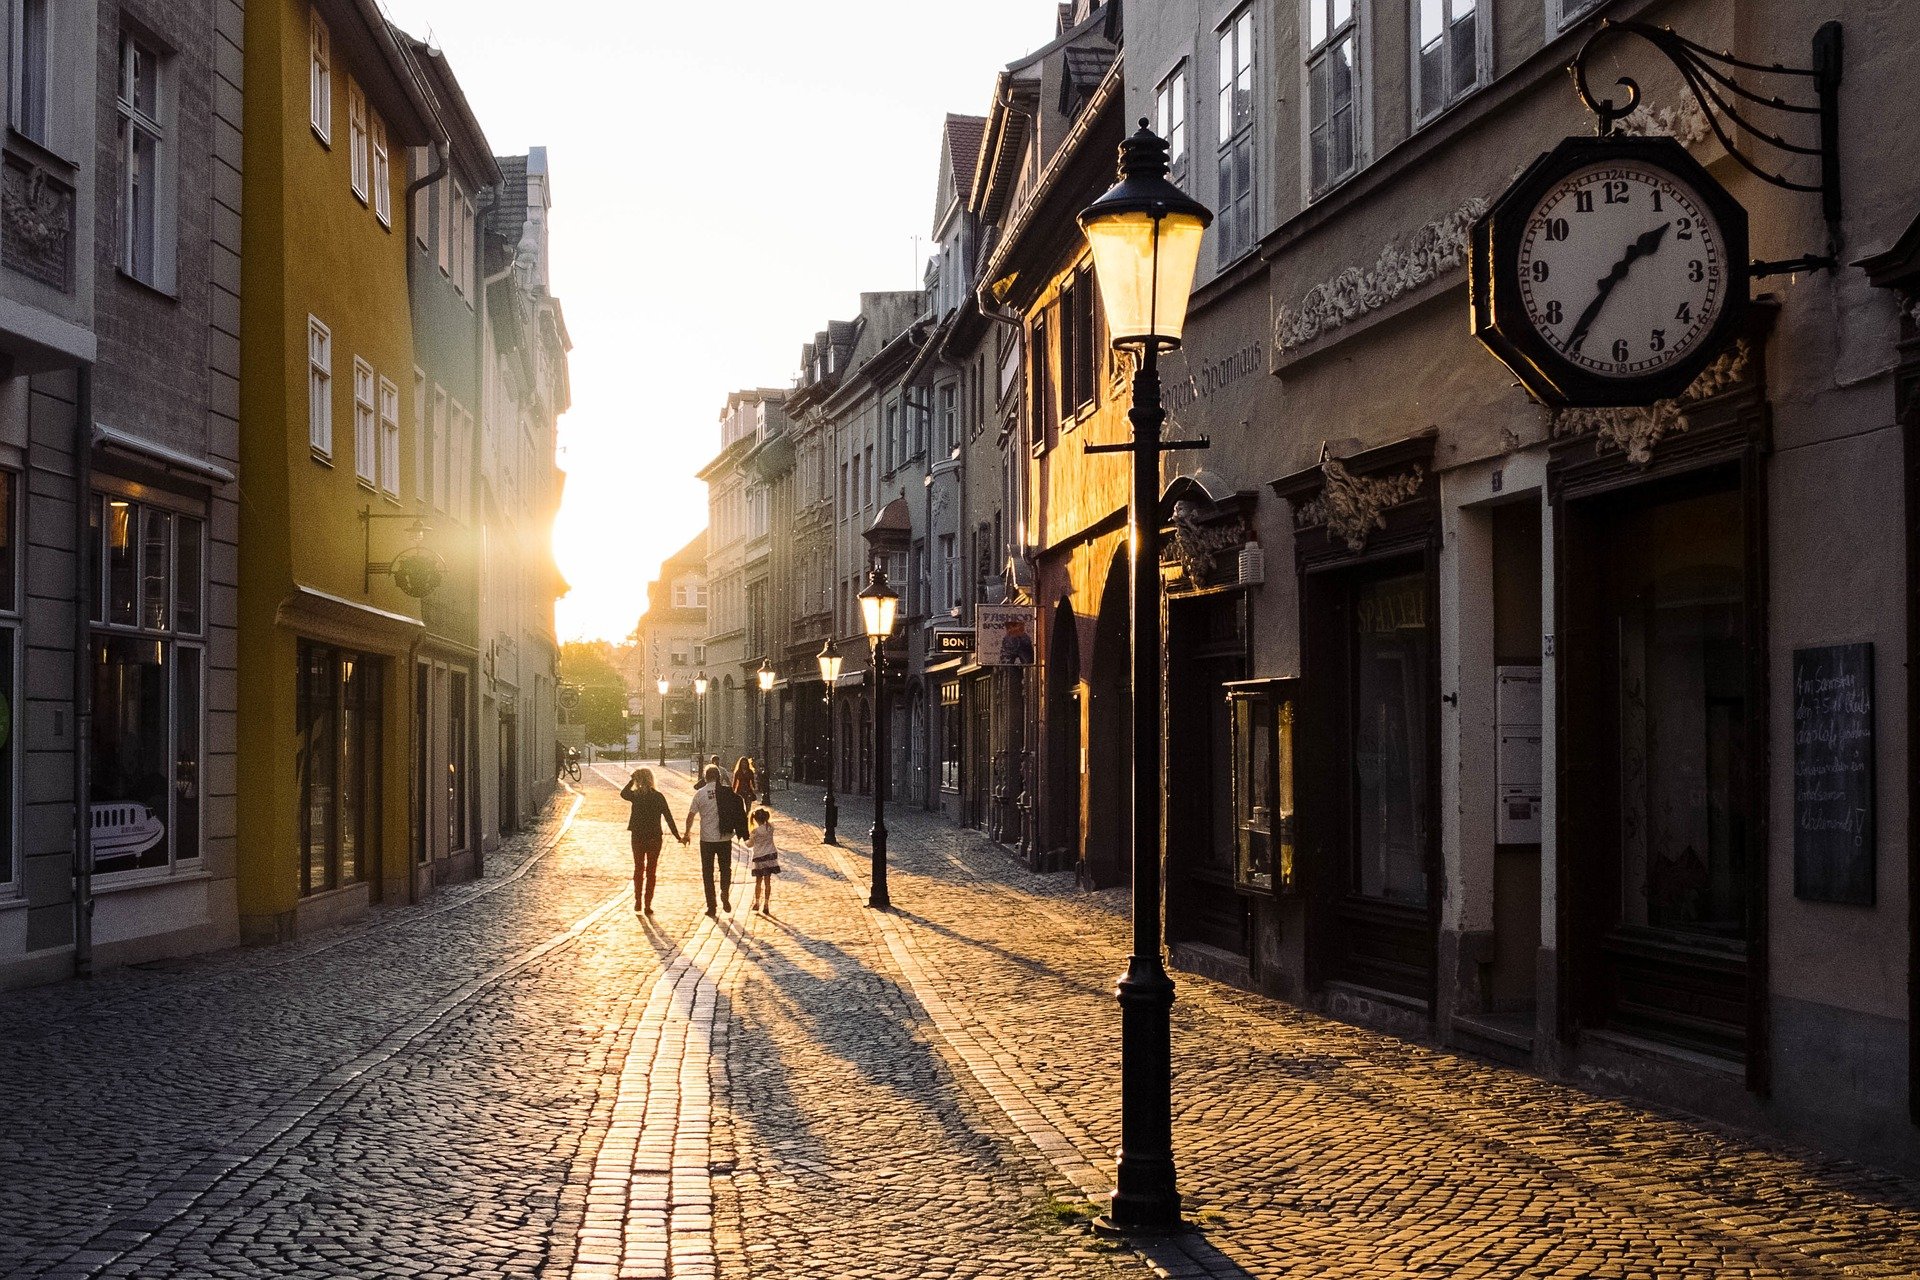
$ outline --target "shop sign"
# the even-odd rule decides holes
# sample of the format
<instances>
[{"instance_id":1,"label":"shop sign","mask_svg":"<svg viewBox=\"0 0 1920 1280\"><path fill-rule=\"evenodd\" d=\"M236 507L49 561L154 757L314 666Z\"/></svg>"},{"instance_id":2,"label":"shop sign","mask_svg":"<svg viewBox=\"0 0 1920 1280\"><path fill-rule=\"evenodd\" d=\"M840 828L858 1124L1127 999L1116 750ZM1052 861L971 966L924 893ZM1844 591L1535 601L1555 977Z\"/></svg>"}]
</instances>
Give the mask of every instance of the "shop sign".
<instances>
[{"instance_id":1,"label":"shop sign","mask_svg":"<svg viewBox=\"0 0 1920 1280\"><path fill-rule=\"evenodd\" d=\"M944 657L968 654L973 650L975 639L975 631L965 629L936 629L933 633L933 651L936 656Z\"/></svg>"},{"instance_id":2,"label":"shop sign","mask_svg":"<svg viewBox=\"0 0 1920 1280\"><path fill-rule=\"evenodd\" d=\"M1034 628L1036 609L1029 605L980 605L976 609L975 648L976 661L984 666L1032 666L1035 659L1032 632Z\"/></svg>"}]
</instances>

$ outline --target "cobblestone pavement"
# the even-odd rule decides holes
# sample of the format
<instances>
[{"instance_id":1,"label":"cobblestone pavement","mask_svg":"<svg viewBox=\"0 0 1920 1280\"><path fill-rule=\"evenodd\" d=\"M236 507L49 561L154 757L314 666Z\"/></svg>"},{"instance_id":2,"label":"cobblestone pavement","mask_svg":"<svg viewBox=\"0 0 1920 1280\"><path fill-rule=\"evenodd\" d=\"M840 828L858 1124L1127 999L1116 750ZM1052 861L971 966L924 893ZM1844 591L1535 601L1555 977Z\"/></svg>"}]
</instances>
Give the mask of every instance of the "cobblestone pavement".
<instances>
[{"instance_id":1,"label":"cobblestone pavement","mask_svg":"<svg viewBox=\"0 0 1920 1280\"><path fill-rule=\"evenodd\" d=\"M748 913L751 885L736 883L732 914L703 916L696 854L669 844L653 918L633 915L618 769L601 769L531 834L489 858L488 878L315 938L0 996L0 1276L116 1277L397 1276L635 1280L639 1277L1459 1276L1588 1278L1920 1276L1920 1187L1347 1027L1182 974L1175 1016L1176 1155L1196 1232L1132 1249L1097 1240L1078 1221L1110 1181L1117 1133L1118 1019L1110 991L1128 939L1120 894L1079 894L1065 876L1033 876L988 842L911 811L893 816L893 913L865 910L865 801L842 806L843 850L820 845L812 794L777 795L784 868L771 918ZM687 780L669 771L665 789L681 804Z\"/></svg>"}]
</instances>

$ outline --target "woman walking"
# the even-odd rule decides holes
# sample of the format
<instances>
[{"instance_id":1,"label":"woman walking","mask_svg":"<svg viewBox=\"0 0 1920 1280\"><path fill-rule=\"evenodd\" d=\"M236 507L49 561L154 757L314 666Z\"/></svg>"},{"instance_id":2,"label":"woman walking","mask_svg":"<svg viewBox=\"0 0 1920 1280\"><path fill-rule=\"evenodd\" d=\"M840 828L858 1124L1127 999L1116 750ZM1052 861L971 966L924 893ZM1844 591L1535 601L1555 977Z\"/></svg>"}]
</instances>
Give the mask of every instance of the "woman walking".
<instances>
[{"instance_id":1,"label":"woman walking","mask_svg":"<svg viewBox=\"0 0 1920 1280\"><path fill-rule=\"evenodd\" d=\"M757 774L750 756L741 756L737 761L732 778L732 788L744 807L751 807L758 797Z\"/></svg>"},{"instance_id":2,"label":"woman walking","mask_svg":"<svg viewBox=\"0 0 1920 1280\"><path fill-rule=\"evenodd\" d=\"M678 841L681 837L664 795L655 788L652 771L646 767L635 770L620 794L631 806L628 826L633 857L635 914L651 915L658 861L663 841L662 822Z\"/></svg>"}]
</instances>

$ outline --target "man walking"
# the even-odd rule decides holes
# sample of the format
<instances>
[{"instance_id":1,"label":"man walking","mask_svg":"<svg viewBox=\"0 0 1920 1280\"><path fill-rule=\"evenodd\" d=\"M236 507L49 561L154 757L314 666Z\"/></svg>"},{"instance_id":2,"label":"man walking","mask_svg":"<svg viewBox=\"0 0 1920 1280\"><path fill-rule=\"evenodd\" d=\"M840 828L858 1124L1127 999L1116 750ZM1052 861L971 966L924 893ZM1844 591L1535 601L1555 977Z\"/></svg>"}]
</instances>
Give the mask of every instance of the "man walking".
<instances>
[{"instance_id":1,"label":"man walking","mask_svg":"<svg viewBox=\"0 0 1920 1280\"><path fill-rule=\"evenodd\" d=\"M749 835L745 808L739 797L728 787L718 766L708 766L702 784L694 793L682 827L682 843L693 836L696 817L698 821L701 864L707 916L715 916L715 867L718 863L720 887L719 909L730 913L731 857L731 838L736 835L743 839Z\"/></svg>"}]
</instances>

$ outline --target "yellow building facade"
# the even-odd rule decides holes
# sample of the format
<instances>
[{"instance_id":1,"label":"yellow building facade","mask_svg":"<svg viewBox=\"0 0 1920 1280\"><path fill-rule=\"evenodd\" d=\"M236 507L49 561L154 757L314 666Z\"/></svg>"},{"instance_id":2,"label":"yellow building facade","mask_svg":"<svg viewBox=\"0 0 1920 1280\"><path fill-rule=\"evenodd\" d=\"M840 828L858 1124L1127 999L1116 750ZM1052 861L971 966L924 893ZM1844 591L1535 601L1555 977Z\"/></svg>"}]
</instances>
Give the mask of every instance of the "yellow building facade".
<instances>
[{"instance_id":1,"label":"yellow building facade","mask_svg":"<svg viewBox=\"0 0 1920 1280\"><path fill-rule=\"evenodd\" d=\"M407 275L406 148L432 143L440 132L412 64L372 0L262 0L246 9L244 195L248 224L243 254L241 460L247 495L240 510L238 908L244 937L281 938L357 914L377 900L405 900L410 892L411 654L422 636L421 607L386 574L367 572L411 545L418 406Z\"/></svg>"}]
</instances>

